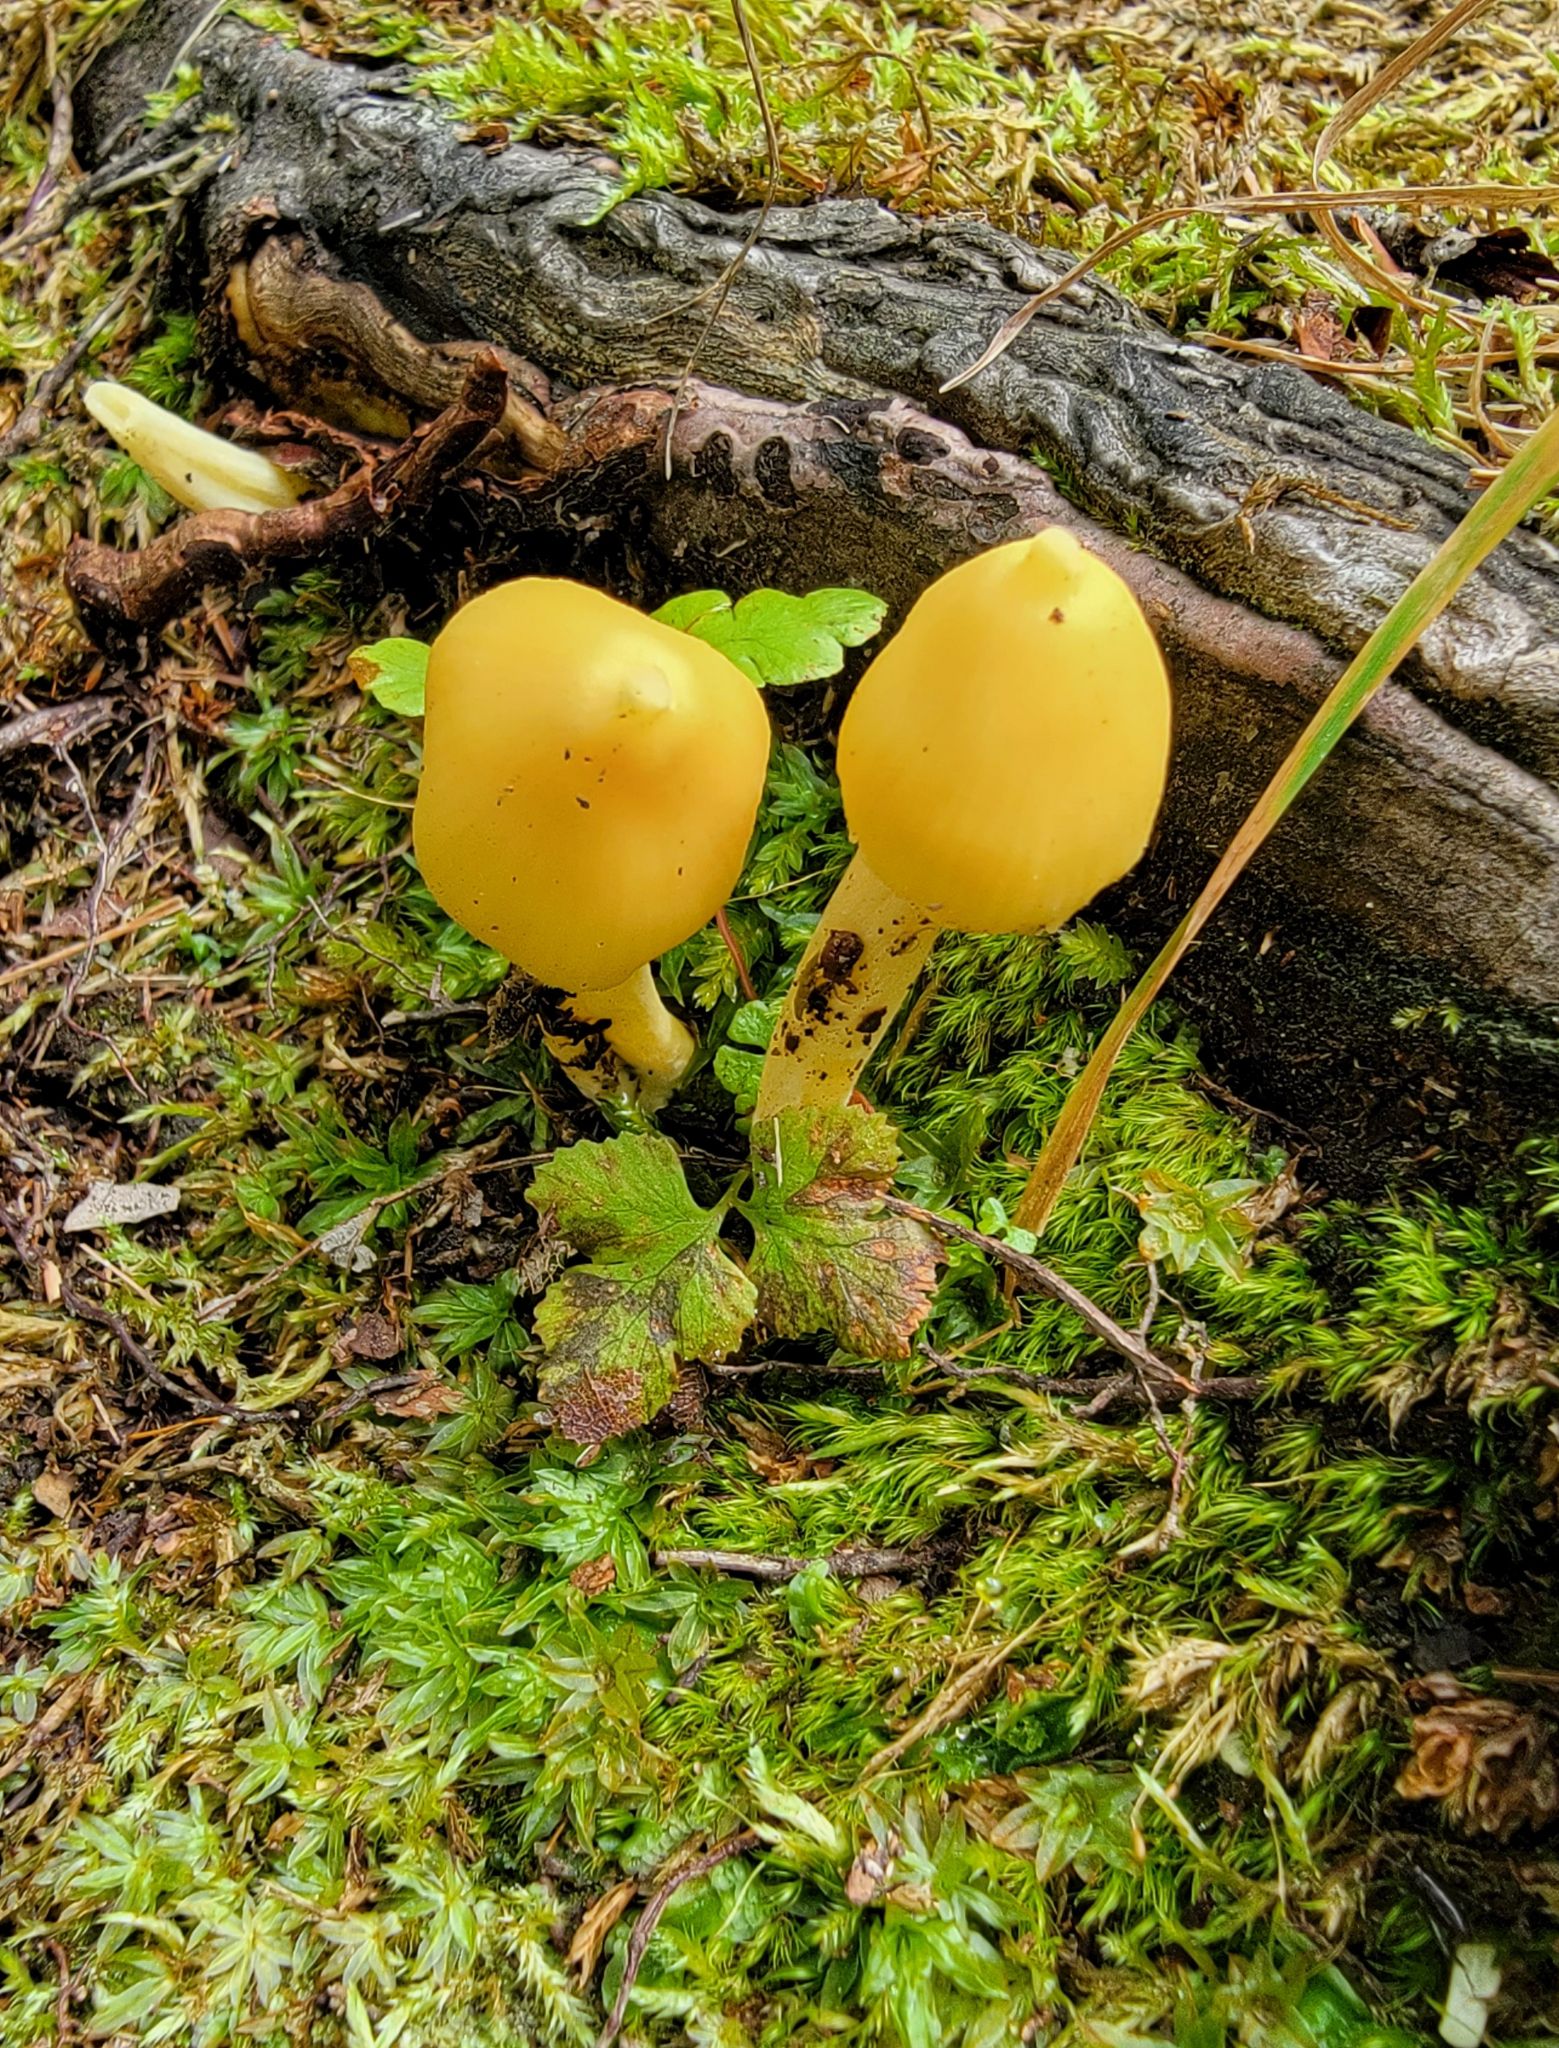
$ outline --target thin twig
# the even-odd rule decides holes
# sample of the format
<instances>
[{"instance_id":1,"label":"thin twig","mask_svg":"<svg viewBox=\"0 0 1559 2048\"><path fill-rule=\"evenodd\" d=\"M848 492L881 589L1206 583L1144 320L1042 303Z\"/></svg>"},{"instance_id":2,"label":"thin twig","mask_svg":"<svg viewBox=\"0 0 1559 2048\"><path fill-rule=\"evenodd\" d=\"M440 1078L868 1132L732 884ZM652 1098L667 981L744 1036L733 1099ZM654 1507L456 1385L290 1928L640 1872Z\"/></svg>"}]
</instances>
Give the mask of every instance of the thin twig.
<instances>
[{"instance_id":1,"label":"thin twig","mask_svg":"<svg viewBox=\"0 0 1559 2048\"><path fill-rule=\"evenodd\" d=\"M74 540L66 556L65 579L90 634L101 639L157 629L209 584L235 584L246 571L316 560L325 548L376 534L396 510L428 501L462 476L505 413L509 379L502 361L489 350L474 353L462 394L425 429L410 438L377 469L360 472L331 494L282 509L256 513L220 510L192 514L137 552L122 553L99 543Z\"/></svg>"},{"instance_id":2,"label":"thin twig","mask_svg":"<svg viewBox=\"0 0 1559 2048\"><path fill-rule=\"evenodd\" d=\"M149 910L100 932L96 938L73 941L39 958L19 963L0 973L0 988L43 971L50 970L93 946L128 936L175 914L183 913L196 917L205 907L191 905L180 899L171 899Z\"/></svg>"},{"instance_id":3,"label":"thin twig","mask_svg":"<svg viewBox=\"0 0 1559 2048\"><path fill-rule=\"evenodd\" d=\"M1083 1419L1090 1419L1124 1398L1142 1399L1142 1377L1134 1371L1090 1376L1045 1375L1008 1362L969 1363L924 1344L921 1351L938 1373L967 1384L994 1380L1009 1381L1052 1397L1085 1401L1087 1405L1078 1412ZM1258 1398L1266 1386L1262 1377L1251 1375L1212 1376L1199 1383L1200 1398L1238 1401ZM816 1372L826 1369L816 1365L800 1369ZM839 1368L825 1368L834 1375Z\"/></svg>"},{"instance_id":4,"label":"thin twig","mask_svg":"<svg viewBox=\"0 0 1559 2048\"><path fill-rule=\"evenodd\" d=\"M57 1987L55 2004L56 2044L66 2044L75 2038L75 2026L71 2011L71 2002L74 1986L68 1951L58 1939L49 1939L43 1944L57 1967Z\"/></svg>"},{"instance_id":5,"label":"thin twig","mask_svg":"<svg viewBox=\"0 0 1559 2048\"><path fill-rule=\"evenodd\" d=\"M79 741L115 720L121 709L121 699L111 694L95 697L79 697L17 714L0 725L0 756L32 747L59 749L74 741Z\"/></svg>"},{"instance_id":6,"label":"thin twig","mask_svg":"<svg viewBox=\"0 0 1559 2048\"><path fill-rule=\"evenodd\" d=\"M677 1890L758 1844L757 1833L744 1827L714 1844L709 1849L672 1869L661 1881L640 1914L627 1945L621 1982L609 2016L596 2048L613 2048L620 2034L627 2006L653 1932Z\"/></svg>"},{"instance_id":7,"label":"thin twig","mask_svg":"<svg viewBox=\"0 0 1559 2048\"><path fill-rule=\"evenodd\" d=\"M64 1272L57 1268L60 1305L72 1319L89 1322L106 1330L145 1380L207 1414L217 1414L241 1420L270 1420L289 1411L254 1411L223 1400L161 1369L145 1345L135 1336L124 1318L82 1294ZM34 1274L43 1261L20 1220L0 1204L0 1224L28 1275Z\"/></svg>"},{"instance_id":8,"label":"thin twig","mask_svg":"<svg viewBox=\"0 0 1559 2048\"><path fill-rule=\"evenodd\" d=\"M56 362L41 376L33 392L12 425L0 437L0 461L23 451L36 440L48 421L50 407L100 334L117 322L140 289L155 261L158 244L154 244L154 253L140 262L127 280L104 303L97 313L80 329Z\"/></svg>"},{"instance_id":9,"label":"thin twig","mask_svg":"<svg viewBox=\"0 0 1559 2048\"><path fill-rule=\"evenodd\" d=\"M715 1570L729 1575L747 1577L767 1583L788 1583L814 1563L823 1562L835 1578L849 1580L883 1576L915 1576L935 1564L942 1554L936 1546L873 1549L854 1546L845 1547L821 1559L792 1556L762 1555L722 1549L691 1548L654 1550L651 1561L658 1569L680 1566Z\"/></svg>"},{"instance_id":10,"label":"thin twig","mask_svg":"<svg viewBox=\"0 0 1559 2048\"><path fill-rule=\"evenodd\" d=\"M60 1729L76 1710L90 1689L93 1673L83 1672L72 1678L42 1713L24 1729L14 1747L0 1758L0 1780L11 1776L28 1757Z\"/></svg>"},{"instance_id":11,"label":"thin twig","mask_svg":"<svg viewBox=\"0 0 1559 2048\"><path fill-rule=\"evenodd\" d=\"M28 229L45 201L56 187L67 167L73 146L74 112L69 80L59 71L53 23L45 26L46 43L53 107L50 136L44 169L29 199L20 224L20 231Z\"/></svg>"},{"instance_id":12,"label":"thin twig","mask_svg":"<svg viewBox=\"0 0 1559 2048\"><path fill-rule=\"evenodd\" d=\"M745 1001L750 1002L756 1001L757 993L745 959L728 919L725 908L716 910L715 919L717 928L734 966Z\"/></svg>"},{"instance_id":13,"label":"thin twig","mask_svg":"<svg viewBox=\"0 0 1559 2048\"><path fill-rule=\"evenodd\" d=\"M1197 1384L1159 1358L1138 1335L1124 1328L1075 1286L1031 1254L1020 1251L1000 1239L896 1197L884 1195L881 1199L883 1207L917 1221L937 1235L975 1246L1008 1268L1022 1283L1072 1309L1097 1337L1142 1372L1185 1393L1200 1393Z\"/></svg>"},{"instance_id":14,"label":"thin twig","mask_svg":"<svg viewBox=\"0 0 1559 2048\"><path fill-rule=\"evenodd\" d=\"M1465 25L1492 4L1492 0L1458 0L1456 4L1349 97L1328 122L1317 140L1312 158L1312 181L1319 186L1327 163L1346 134L1373 107ZM1346 239L1332 212L1317 212L1317 223L1323 238L1342 263L1366 288L1387 295L1409 312L1436 313L1436 302L1407 288L1387 270ZM1458 309L1446 309L1459 325L1467 325L1466 316ZM1511 194L1512 201L1520 198L1518 189Z\"/></svg>"},{"instance_id":15,"label":"thin twig","mask_svg":"<svg viewBox=\"0 0 1559 2048\"><path fill-rule=\"evenodd\" d=\"M67 973L51 1029L68 1019L77 992L91 968L93 955L101 943L99 923L104 896L113 883L128 856L130 839L151 792L158 764L155 745L148 745L140 776L121 818L107 835L98 834L100 851L94 878L85 898L86 947Z\"/></svg>"}]
</instances>

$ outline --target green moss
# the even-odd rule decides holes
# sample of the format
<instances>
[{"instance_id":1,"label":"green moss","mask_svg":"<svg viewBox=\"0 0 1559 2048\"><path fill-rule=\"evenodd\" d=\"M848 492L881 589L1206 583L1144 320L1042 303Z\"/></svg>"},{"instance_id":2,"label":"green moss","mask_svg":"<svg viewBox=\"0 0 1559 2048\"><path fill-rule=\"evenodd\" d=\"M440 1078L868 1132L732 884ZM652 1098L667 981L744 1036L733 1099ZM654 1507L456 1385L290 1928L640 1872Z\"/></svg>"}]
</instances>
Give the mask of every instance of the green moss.
<instances>
[{"instance_id":1,"label":"green moss","mask_svg":"<svg viewBox=\"0 0 1559 2048\"><path fill-rule=\"evenodd\" d=\"M1492 1843L1397 1798L1415 1664L1469 1628L1467 1686L1528 1702L1519 1673L1553 1668L1557 1150L1539 1141L1468 1204L1412 1188L1368 1212L1320 1202L1265 1221L1247 1191L1280 1185L1285 1160L1201 1086L1195 1036L1168 1006L1132 1044L1043 1255L1188 1374L1258 1379L1261 1392L1145 1413L1130 1385L1096 1414L1064 1386L1117 1368L1063 1308L1004 1288L978 1252L951 1257L922 1355L888 1367L775 1345L710 1386L705 1421L627 1440L586 1467L536 1417L532 1312L555 1259L524 1198L534 1160L595 1127L534 1046L489 1044L480 1011L503 966L436 912L407 856L416 729L356 697L343 668L351 645L405 623L318 574L254 605L236 665L206 619L181 627L169 673L184 699L178 787L126 888L187 875L190 909L115 954L137 996L84 990L24 1129L60 1184L112 1134L122 1167L181 1185L179 1227L106 1238L90 1284L201 1408L170 1398L149 1435L79 1318L18 1286L0 1311L9 1507L1 1534L4 2048L57 2038L59 2022L152 2044L590 2042L620 1988L635 1914L679 1854L750 1828L754 1844L675 1891L644 1955L628 2018L646 2043L1170 2043L1348 2048L1431 2039L1446 1981L1444 1894L1496 1929L1508 1968L1501 2037L1552 2032L1555 1926L1536 1842ZM1204 182L1236 173L1190 96L1204 62L1234 93L1259 178L1297 177L1361 29L1300 21L1257 40L1213 9L1197 50L949 3L901 24L828 0L780 0L751 10L786 138L785 195L861 190L925 211L974 207L1070 252L1174 188L1194 147ZM614 146L635 181L755 196L766 174L750 85L725 17L669 6L639 19L554 5L499 24L336 12L319 35L415 62L455 117ZM867 1086L905 1133L904 1188L1000 1236L1036 1147L1131 970L1119 940L1086 922L1054 941L953 940ZM819 757L780 748L732 925L761 997L779 989L846 855L836 790ZM1259 306L1338 284L1311 237L1276 223L1163 230L1111 273L1170 318L1237 335ZM0 276L0 367L36 374L156 247L144 220L87 215L61 247L50 309L13 268ZM14 562L58 550L101 466L69 432L14 466L1 494ZM1444 81L1421 80L1354 144L1385 175L1463 174L1483 149L1473 119L1440 133ZM78 823L31 792L0 818L32 919L91 883ZM666 962L666 977L728 1060L751 1047L734 961L711 929ZM165 400L196 402L186 329L145 324L133 293L94 347ZM742 1148L729 1098L709 1077L671 1125L693 1174L723 1175ZM0 135L5 200L13 215L45 154L48 104L34 78ZM586 1986L563 1961L583 1910L626 1879L639 1887ZM1513 409L1545 400L1535 321L1513 315L1517 354L1488 384ZM1413 385L1376 394L1415 420L1455 425L1429 337ZM855 1581L825 1560L856 1543L924 1548L925 1568ZM806 1561L785 1584L662 1560L691 1549ZM54 1515L31 1488L68 1423L76 1505ZM108 516L132 538L158 515L134 478L108 476ZM27 1046L58 988L28 993L3 1026ZM26 613L28 672L53 674L53 641ZM90 1370L110 1431L68 1406ZM1546 176L1542 143L1497 174ZM1519 78L1465 86L1505 109ZM66 40L111 17L77 7Z\"/></svg>"}]
</instances>

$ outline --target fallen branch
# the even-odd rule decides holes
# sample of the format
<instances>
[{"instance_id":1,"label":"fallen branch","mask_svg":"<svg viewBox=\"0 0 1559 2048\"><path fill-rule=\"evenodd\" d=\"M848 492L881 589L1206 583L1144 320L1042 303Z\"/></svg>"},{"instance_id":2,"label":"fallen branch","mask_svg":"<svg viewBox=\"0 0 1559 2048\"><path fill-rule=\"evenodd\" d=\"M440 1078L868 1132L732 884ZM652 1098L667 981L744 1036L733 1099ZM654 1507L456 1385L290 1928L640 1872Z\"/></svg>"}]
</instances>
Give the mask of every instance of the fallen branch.
<instances>
[{"instance_id":1,"label":"fallen branch","mask_svg":"<svg viewBox=\"0 0 1559 2048\"><path fill-rule=\"evenodd\" d=\"M1362 411L1303 370L1222 355L1167 336L1092 277L1051 297L998 366L946 398L937 392L1064 263L975 221L905 217L856 200L771 216L730 290L669 433L672 394L706 323L707 304L753 223L672 193L621 193L620 173L597 149L473 148L444 108L375 71L311 58L237 19L213 17L201 34L202 121L228 120L239 141L186 204L212 335L281 401L354 424L438 410L454 353L485 335L530 367L515 378L575 444L589 395L625 386L669 442L670 476L636 427L605 462L493 486L467 585L505 571L535 531L575 545L592 578L613 580L629 524L637 596L761 581L792 589L848 581L886 598L896 619L933 574L976 551L1061 523L1120 572L1142 600L1175 672L1177 756L1162 832L1119 915L1131 940L1159 944L1190 873L1203 871L1355 647L1465 509L1468 470L1455 456ZM1409 683L1389 683L1269 845L1183 987L1215 1061L1248 1049L1251 1010L1262 1018L1259 1088L1341 1150L1347 1179L1369 1181L1411 1141L1378 1114L1383 1073L1409 1090L1453 1064L1438 1034L1396 1028L1399 1012L1454 999L1470 1018L1453 1054L1467 1127L1502 1148L1559 1099L1559 1064L1548 1048L1559 984L1559 580L1540 537L1515 535L1423 640ZM206 0L150 0L77 92L81 160L102 165L168 74ZM1035 451L1081 495L1069 503L1030 457Z\"/></svg>"},{"instance_id":2,"label":"fallen branch","mask_svg":"<svg viewBox=\"0 0 1559 2048\"><path fill-rule=\"evenodd\" d=\"M375 470L363 470L331 494L287 508L255 514L224 510L200 513L183 520L140 551L124 552L77 539L67 553L64 578L90 636L101 643L156 630L208 585L235 585L245 574L312 560L345 542L364 539L383 528L396 513L426 502L460 477L505 416L509 377L499 357L484 349L473 356L460 397Z\"/></svg>"}]
</instances>

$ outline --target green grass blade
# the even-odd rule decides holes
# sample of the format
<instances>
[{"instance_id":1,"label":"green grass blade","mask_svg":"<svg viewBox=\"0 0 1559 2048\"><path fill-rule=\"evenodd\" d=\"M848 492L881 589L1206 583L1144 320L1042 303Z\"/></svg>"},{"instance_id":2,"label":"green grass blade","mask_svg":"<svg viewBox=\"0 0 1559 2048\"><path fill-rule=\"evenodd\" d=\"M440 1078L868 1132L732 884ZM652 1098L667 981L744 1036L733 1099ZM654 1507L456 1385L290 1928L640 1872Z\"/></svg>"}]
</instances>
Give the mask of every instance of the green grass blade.
<instances>
[{"instance_id":1,"label":"green grass blade","mask_svg":"<svg viewBox=\"0 0 1559 2048\"><path fill-rule=\"evenodd\" d=\"M1080 1155L1119 1053L1182 957L1259 848L1374 695L1471 574L1559 478L1559 417L1556 413L1541 426L1475 504L1403 594L1330 691L1230 843L1194 904L1134 987L1073 1086L1027 1182L1015 1219L1024 1228L1043 1233L1065 1180Z\"/></svg>"}]
</instances>

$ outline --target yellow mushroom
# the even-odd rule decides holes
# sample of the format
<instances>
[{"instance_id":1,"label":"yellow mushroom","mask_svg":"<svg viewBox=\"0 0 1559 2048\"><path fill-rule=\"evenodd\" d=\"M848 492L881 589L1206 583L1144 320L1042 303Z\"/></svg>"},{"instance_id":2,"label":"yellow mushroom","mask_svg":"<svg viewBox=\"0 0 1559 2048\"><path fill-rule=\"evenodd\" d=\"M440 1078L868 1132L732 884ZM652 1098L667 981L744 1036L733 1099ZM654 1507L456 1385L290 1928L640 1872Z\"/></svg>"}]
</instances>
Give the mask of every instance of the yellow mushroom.
<instances>
[{"instance_id":1,"label":"yellow mushroom","mask_svg":"<svg viewBox=\"0 0 1559 2048\"><path fill-rule=\"evenodd\" d=\"M1170 697L1163 659L1135 598L1122 580L1062 529L1054 528L964 562L930 585L863 677L846 711L839 739L838 770L849 830L859 850L819 922L773 1033L760 1083L756 1114L848 1102L865 1064L927 959L938 930L1035 932L1058 927L1133 866L1146 846L1165 787L1170 739Z\"/></svg>"},{"instance_id":2,"label":"yellow mushroom","mask_svg":"<svg viewBox=\"0 0 1559 2048\"><path fill-rule=\"evenodd\" d=\"M662 1004L647 963L696 932L723 906L740 873L762 792L769 750L768 720L757 689L718 651L590 588L564 580L525 577L490 590L460 610L433 642L427 673L423 771L413 819L416 855L429 887L445 911L541 984L566 993L565 1014L548 1041L588 1094L625 1094L651 1110L662 1105L690 1064L694 1040Z\"/></svg>"},{"instance_id":3,"label":"yellow mushroom","mask_svg":"<svg viewBox=\"0 0 1559 2048\"><path fill-rule=\"evenodd\" d=\"M195 426L130 387L105 379L89 384L82 396L86 409L133 460L179 504L196 511L227 509L253 513L292 507L305 492L305 482L259 452L244 448Z\"/></svg>"}]
</instances>

